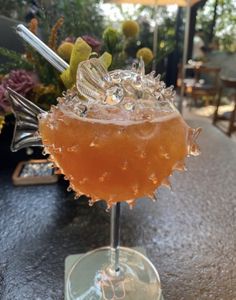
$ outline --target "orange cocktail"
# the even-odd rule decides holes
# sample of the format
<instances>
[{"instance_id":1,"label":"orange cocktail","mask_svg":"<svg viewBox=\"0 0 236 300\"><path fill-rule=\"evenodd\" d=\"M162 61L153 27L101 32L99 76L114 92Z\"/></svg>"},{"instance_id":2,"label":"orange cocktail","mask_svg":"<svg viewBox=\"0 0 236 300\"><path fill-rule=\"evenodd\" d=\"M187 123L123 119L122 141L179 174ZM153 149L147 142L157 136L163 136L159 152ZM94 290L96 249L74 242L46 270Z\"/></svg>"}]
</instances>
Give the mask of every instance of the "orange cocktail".
<instances>
[{"instance_id":1,"label":"orange cocktail","mask_svg":"<svg viewBox=\"0 0 236 300\"><path fill-rule=\"evenodd\" d=\"M183 169L183 160L188 153L189 137L189 128L177 112L157 112L152 120L133 121L125 120L101 120L94 117L82 118L60 109L60 105L40 120L40 133L47 150L56 164L69 180L72 188L79 194L85 194L91 197L93 201L104 199L109 203L134 199L138 197L152 195L157 187L162 184L168 185L168 177L174 169Z\"/></svg>"},{"instance_id":2,"label":"orange cocktail","mask_svg":"<svg viewBox=\"0 0 236 300\"><path fill-rule=\"evenodd\" d=\"M138 66L129 70L116 70L108 72L98 59L93 58L80 64L78 68L76 85L58 98L58 104L54 106L46 113L26 99L9 89L17 121L12 149L17 150L23 147L43 145L50 158L70 182L70 186L78 195L85 194L91 198L91 202L106 200L108 207L111 207L111 247L105 247L94 250L79 258L71 268L69 272L66 284L66 295L69 300L88 299L100 300L115 299L138 299L159 300L161 296L160 280L157 272L152 264L144 255L133 249L119 246L119 230L120 202L127 201L131 206L137 197L147 196L153 198L156 188L161 185L169 185L168 177L175 170L184 170L184 158L190 154L195 155L199 152L195 140L200 130L189 128L173 105L174 95L172 88L166 88L159 76L155 77L153 73L145 75L144 64L141 60Z\"/></svg>"}]
</instances>

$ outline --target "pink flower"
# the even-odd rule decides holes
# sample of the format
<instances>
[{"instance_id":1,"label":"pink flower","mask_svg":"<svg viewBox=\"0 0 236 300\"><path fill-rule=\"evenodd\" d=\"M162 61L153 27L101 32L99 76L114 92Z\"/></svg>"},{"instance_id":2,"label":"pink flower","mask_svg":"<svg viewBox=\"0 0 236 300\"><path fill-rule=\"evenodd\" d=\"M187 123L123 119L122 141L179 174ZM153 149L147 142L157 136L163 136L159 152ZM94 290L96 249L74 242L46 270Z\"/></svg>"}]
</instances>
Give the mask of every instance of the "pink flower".
<instances>
[{"instance_id":1,"label":"pink flower","mask_svg":"<svg viewBox=\"0 0 236 300\"><path fill-rule=\"evenodd\" d=\"M6 90L2 84L0 86L0 115L7 113L11 111L11 107L9 101L7 99L6 94Z\"/></svg>"},{"instance_id":2,"label":"pink flower","mask_svg":"<svg viewBox=\"0 0 236 300\"><path fill-rule=\"evenodd\" d=\"M13 70L3 79L2 83L5 88L8 87L12 88L15 91L24 96L35 86L36 82L35 78L33 74L28 72L24 70L18 69L20 70Z\"/></svg>"},{"instance_id":3,"label":"pink flower","mask_svg":"<svg viewBox=\"0 0 236 300\"><path fill-rule=\"evenodd\" d=\"M0 109L3 113L7 113L11 111L11 107L6 95L6 88L9 87L23 96L27 96L25 95L36 85L37 81L36 77L35 77L34 73L31 73L24 70L18 69L20 70L12 70L9 74L5 76L0 87Z\"/></svg>"},{"instance_id":4,"label":"pink flower","mask_svg":"<svg viewBox=\"0 0 236 300\"><path fill-rule=\"evenodd\" d=\"M92 51L99 53L99 52L101 48L101 43L100 41L96 39L91 36L87 35L83 35L85 36L82 36L82 38L92 49Z\"/></svg>"}]
</instances>

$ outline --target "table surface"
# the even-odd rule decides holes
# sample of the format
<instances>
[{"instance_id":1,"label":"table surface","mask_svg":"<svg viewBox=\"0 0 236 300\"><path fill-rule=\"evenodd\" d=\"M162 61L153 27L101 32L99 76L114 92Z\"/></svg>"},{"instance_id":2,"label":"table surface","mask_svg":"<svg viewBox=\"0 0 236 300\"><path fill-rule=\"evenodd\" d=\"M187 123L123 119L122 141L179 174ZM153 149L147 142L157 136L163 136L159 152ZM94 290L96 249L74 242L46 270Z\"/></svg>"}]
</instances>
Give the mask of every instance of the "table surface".
<instances>
[{"instance_id":1,"label":"table surface","mask_svg":"<svg viewBox=\"0 0 236 300\"><path fill-rule=\"evenodd\" d=\"M188 172L175 174L171 179L174 192L161 188L158 192L158 200L155 204L146 199L139 200L133 210L122 204L121 231L121 244L129 247L142 246L146 248L147 254L158 270L161 280L165 300L236 300L236 294L236 150L236 144L207 122L195 121L190 123L194 127L201 126L204 130L199 140L203 155L196 158L189 158L187 162ZM109 244L109 216L101 202L89 208L86 201L74 201L72 194L65 191L65 187L61 184L25 187L13 187L11 180L12 169L0 170L0 300L58 300L63 299L64 281L64 262L67 255L81 253Z\"/></svg>"}]
</instances>

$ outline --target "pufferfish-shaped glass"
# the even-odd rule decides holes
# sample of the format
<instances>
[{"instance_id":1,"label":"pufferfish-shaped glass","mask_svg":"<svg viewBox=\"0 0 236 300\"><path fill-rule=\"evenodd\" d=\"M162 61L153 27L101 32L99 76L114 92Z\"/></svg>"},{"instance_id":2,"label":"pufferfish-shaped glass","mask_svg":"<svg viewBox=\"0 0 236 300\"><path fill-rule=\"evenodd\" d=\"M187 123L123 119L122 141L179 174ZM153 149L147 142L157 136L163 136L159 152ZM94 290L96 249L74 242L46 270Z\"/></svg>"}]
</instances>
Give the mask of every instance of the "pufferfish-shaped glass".
<instances>
[{"instance_id":1,"label":"pufferfish-shaped glass","mask_svg":"<svg viewBox=\"0 0 236 300\"><path fill-rule=\"evenodd\" d=\"M168 177L175 170L184 170L184 163L185 157L191 154L196 156L199 152L195 140L201 129L191 129L184 121L173 104L174 94L173 87L166 88L164 82L160 80L160 76L155 77L153 72L145 76L143 61L129 70L117 70L108 72L99 60L95 58L80 63L78 69L76 86L59 97L57 106L52 106L49 112L44 112L33 105L28 106L24 100L24 113L19 114L19 103L23 98L19 99L13 91L9 91L18 120L13 143L13 149L33 141L38 145L42 141L45 153L50 154L50 158L70 182L70 188L76 192L77 196L84 194L91 198L90 204L102 199L106 200L108 207L117 202L126 201L132 206L136 198L147 196L153 199L156 189L161 185L170 186ZM30 133L25 131L26 123L31 125ZM19 132L24 132L23 137Z\"/></svg>"}]
</instances>

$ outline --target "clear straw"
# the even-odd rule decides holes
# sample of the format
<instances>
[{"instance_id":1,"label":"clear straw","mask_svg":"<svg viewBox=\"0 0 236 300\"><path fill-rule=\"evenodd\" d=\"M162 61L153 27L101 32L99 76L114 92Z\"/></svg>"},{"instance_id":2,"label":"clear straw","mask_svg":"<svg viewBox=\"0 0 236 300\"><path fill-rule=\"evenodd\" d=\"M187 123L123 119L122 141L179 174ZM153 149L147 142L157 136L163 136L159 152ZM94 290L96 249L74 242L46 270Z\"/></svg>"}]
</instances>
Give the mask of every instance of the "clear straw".
<instances>
[{"instance_id":1,"label":"clear straw","mask_svg":"<svg viewBox=\"0 0 236 300\"><path fill-rule=\"evenodd\" d=\"M51 64L60 72L62 72L68 68L69 66L66 62L51 49L45 44L36 36L22 24L19 24L16 28L16 30L17 34L21 36L24 40L26 42L30 45L39 53Z\"/></svg>"}]
</instances>

